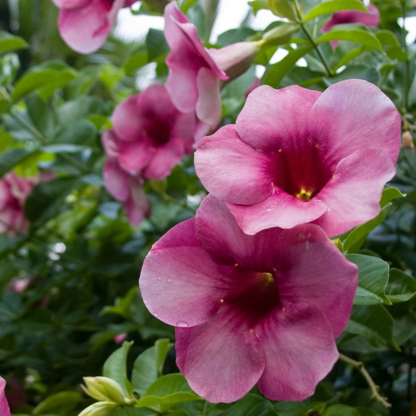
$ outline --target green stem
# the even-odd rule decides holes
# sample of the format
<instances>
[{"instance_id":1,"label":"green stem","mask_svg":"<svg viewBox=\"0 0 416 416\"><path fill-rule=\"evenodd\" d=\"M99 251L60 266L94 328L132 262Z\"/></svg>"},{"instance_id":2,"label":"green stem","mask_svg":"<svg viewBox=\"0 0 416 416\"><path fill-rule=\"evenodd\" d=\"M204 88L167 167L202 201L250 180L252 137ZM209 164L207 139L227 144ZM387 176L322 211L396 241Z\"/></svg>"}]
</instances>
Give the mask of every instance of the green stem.
<instances>
[{"instance_id":1,"label":"green stem","mask_svg":"<svg viewBox=\"0 0 416 416\"><path fill-rule=\"evenodd\" d=\"M201 414L201 416L205 416L207 405L208 402L206 401L205 400L204 404Z\"/></svg>"}]
</instances>

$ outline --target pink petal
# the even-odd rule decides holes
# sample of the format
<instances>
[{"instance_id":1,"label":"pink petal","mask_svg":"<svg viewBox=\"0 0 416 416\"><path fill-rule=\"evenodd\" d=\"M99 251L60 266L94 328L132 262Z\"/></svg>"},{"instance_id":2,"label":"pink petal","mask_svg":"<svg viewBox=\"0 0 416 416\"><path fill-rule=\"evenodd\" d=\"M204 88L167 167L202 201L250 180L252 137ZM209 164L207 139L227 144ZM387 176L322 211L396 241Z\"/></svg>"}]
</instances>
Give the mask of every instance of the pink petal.
<instances>
[{"instance_id":1,"label":"pink petal","mask_svg":"<svg viewBox=\"0 0 416 416\"><path fill-rule=\"evenodd\" d=\"M272 176L274 169L273 160L266 154L258 152L246 144L240 139L232 125L228 125L223 127L213 135L205 138L201 141L195 156L195 165L197 174L206 189L217 197L230 203L249 204L254 204L264 201L272 192Z\"/></svg>"},{"instance_id":2,"label":"pink petal","mask_svg":"<svg viewBox=\"0 0 416 416\"><path fill-rule=\"evenodd\" d=\"M255 149L268 152L276 152L280 151L289 152L301 151L306 147L310 146L309 117L312 107L322 93L302 88L298 86L291 86L280 90L276 90L268 86L259 86L248 96L247 101L236 122L236 130L240 138Z\"/></svg>"},{"instance_id":3,"label":"pink petal","mask_svg":"<svg viewBox=\"0 0 416 416\"><path fill-rule=\"evenodd\" d=\"M73 9L77 8L86 7L89 3L90 5L91 0L53 0L53 1L59 8L66 9Z\"/></svg>"},{"instance_id":4,"label":"pink petal","mask_svg":"<svg viewBox=\"0 0 416 416\"><path fill-rule=\"evenodd\" d=\"M166 83L167 88L174 104L180 111L186 113L195 111L197 100L198 102L198 91L197 80L198 70L190 68L174 67L176 68L171 67L169 73Z\"/></svg>"},{"instance_id":5,"label":"pink petal","mask_svg":"<svg viewBox=\"0 0 416 416\"><path fill-rule=\"evenodd\" d=\"M61 35L65 42L73 49L78 52L86 54L94 52L104 44L112 28L108 18L111 11L111 3L105 0L97 0L84 7L70 10L61 9L59 16L58 25Z\"/></svg>"},{"instance_id":6,"label":"pink petal","mask_svg":"<svg viewBox=\"0 0 416 416\"><path fill-rule=\"evenodd\" d=\"M198 73L197 79L197 83L199 95L196 107L196 113L199 119L213 129L217 128L222 119L222 111L220 89L218 78L216 76L209 68L201 68Z\"/></svg>"},{"instance_id":7,"label":"pink petal","mask_svg":"<svg viewBox=\"0 0 416 416\"><path fill-rule=\"evenodd\" d=\"M253 270L268 272L274 268L273 260L276 254L276 246L281 230L276 228L258 233L253 236L244 234L233 216L224 203L212 195L208 195L203 201L196 214L196 233L198 240L203 248L207 251L216 263L233 265L237 264L241 267Z\"/></svg>"},{"instance_id":8,"label":"pink petal","mask_svg":"<svg viewBox=\"0 0 416 416\"><path fill-rule=\"evenodd\" d=\"M259 388L266 398L273 400L286 401L300 401L312 396L317 385L330 371L338 359L338 353L331 326L325 316L316 308L309 305L293 304L286 306L284 311L277 309L269 315L255 328L255 332L258 337L265 352L266 362L265 370L258 383Z\"/></svg>"},{"instance_id":9,"label":"pink petal","mask_svg":"<svg viewBox=\"0 0 416 416\"><path fill-rule=\"evenodd\" d=\"M244 232L251 235L255 234L263 230L275 227L286 229L315 220L323 215L327 211L327 207L319 198L314 198L309 201L304 201L276 188L273 194L269 196L266 200L255 205L246 206L244 205L236 205L227 203L227 206Z\"/></svg>"},{"instance_id":10,"label":"pink petal","mask_svg":"<svg viewBox=\"0 0 416 416\"><path fill-rule=\"evenodd\" d=\"M247 325L246 321L242 319L239 311L230 307L222 307L219 313L207 323L191 328L176 328L176 341L175 346L177 353L177 364L182 373L187 379L191 388L198 394L212 403L229 403L239 399L249 392L254 386L264 371L264 358L262 347L254 333Z\"/></svg>"},{"instance_id":11,"label":"pink petal","mask_svg":"<svg viewBox=\"0 0 416 416\"><path fill-rule=\"evenodd\" d=\"M147 137L143 137L134 142L120 141L119 144L119 160L121 167L125 170L129 172L139 172L145 168L152 160L155 157L157 150L154 143L151 139Z\"/></svg>"},{"instance_id":12,"label":"pink petal","mask_svg":"<svg viewBox=\"0 0 416 416\"><path fill-rule=\"evenodd\" d=\"M177 111L173 104L165 85L159 84L155 84L148 87L144 91L137 95L137 105L140 115L145 118L155 118L165 120L171 120L176 117Z\"/></svg>"},{"instance_id":13,"label":"pink petal","mask_svg":"<svg viewBox=\"0 0 416 416\"><path fill-rule=\"evenodd\" d=\"M281 233L278 242L280 259L277 266L276 280L282 305L303 303L314 306L326 315L332 326L335 337L339 336L347 324L351 313L352 305L358 282L358 270L356 266L348 261L328 238L322 229L314 225L305 224L290 230L286 230ZM280 267L283 272L278 272Z\"/></svg>"},{"instance_id":14,"label":"pink petal","mask_svg":"<svg viewBox=\"0 0 416 416\"><path fill-rule=\"evenodd\" d=\"M104 167L103 174L105 186L109 193L117 200L122 201L126 201L129 195L129 174L121 169L117 160L113 158L108 158L106 163Z\"/></svg>"},{"instance_id":15,"label":"pink petal","mask_svg":"<svg viewBox=\"0 0 416 416\"><path fill-rule=\"evenodd\" d=\"M11 416L10 410L5 394L6 381L1 377L0 378L0 412L1 416Z\"/></svg>"},{"instance_id":16,"label":"pink petal","mask_svg":"<svg viewBox=\"0 0 416 416\"><path fill-rule=\"evenodd\" d=\"M149 201L143 189L143 181L133 177L130 177L130 194L127 200L124 204L125 209L127 217L129 221L132 226L138 226L146 218L150 216L151 212L151 206Z\"/></svg>"},{"instance_id":17,"label":"pink petal","mask_svg":"<svg viewBox=\"0 0 416 416\"><path fill-rule=\"evenodd\" d=\"M119 145L118 147L119 140L115 134L113 130L107 130L103 132L101 140L106 154L109 157L115 158L118 157L119 151Z\"/></svg>"},{"instance_id":18,"label":"pink petal","mask_svg":"<svg viewBox=\"0 0 416 416\"><path fill-rule=\"evenodd\" d=\"M160 180L164 178L169 175L173 167L180 161L182 157L185 153L185 148L184 144L182 140L173 138L167 143L163 146L157 147L154 155L151 161L147 167L144 172L144 177L155 180Z\"/></svg>"},{"instance_id":19,"label":"pink petal","mask_svg":"<svg viewBox=\"0 0 416 416\"><path fill-rule=\"evenodd\" d=\"M310 135L319 146L328 165L335 166L343 158L348 156L357 150L370 147L384 150L395 164L399 153L401 138L401 116L392 101L376 86L366 81L353 79L337 83L328 88L317 100L310 114Z\"/></svg>"},{"instance_id":20,"label":"pink petal","mask_svg":"<svg viewBox=\"0 0 416 416\"><path fill-rule=\"evenodd\" d=\"M355 152L339 162L333 177L317 196L328 207L328 211L314 222L325 230L330 237L342 234L356 226L365 223L378 215L380 211L379 203L384 185L395 176L395 167L390 155L380 149L366 148Z\"/></svg>"},{"instance_id":21,"label":"pink petal","mask_svg":"<svg viewBox=\"0 0 416 416\"><path fill-rule=\"evenodd\" d=\"M200 245L195 236L195 219L190 219L179 224L166 233L151 249L144 262L139 283L144 302L149 311L157 318L168 324L176 326L194 326L205 322L216 314L221 304L221 300L230 289L235 278L235 268L217 265Z\"/></svg>"},{"instance_id":22,"label":"pink petal","mask_svg":"<svg viewBox=\"0 0 416 416\"><path fill-rule=\"evenodd\" d=\"M198 130L201 124L196 117L195 112L185 113L178 112L173 124L171 133L172 137L181 139L184 144L185 150L185 154L189 155L194 152L194 147L196 139L196 135L199 134Z\"/></svg>"},{"instance_id":23,"label":"pink petal","mask_svg":"<svg viewBox=\"0 0 416 416\"><path fill-rule=\"evenodd\" d=\"M137 94L128 98L117 106L114 111L112 117L114 131L120 139L127 141L133 141L142 136L142 133L144 129L138 105L138 98L141 94Z\"/></svg>"}]
</instances>

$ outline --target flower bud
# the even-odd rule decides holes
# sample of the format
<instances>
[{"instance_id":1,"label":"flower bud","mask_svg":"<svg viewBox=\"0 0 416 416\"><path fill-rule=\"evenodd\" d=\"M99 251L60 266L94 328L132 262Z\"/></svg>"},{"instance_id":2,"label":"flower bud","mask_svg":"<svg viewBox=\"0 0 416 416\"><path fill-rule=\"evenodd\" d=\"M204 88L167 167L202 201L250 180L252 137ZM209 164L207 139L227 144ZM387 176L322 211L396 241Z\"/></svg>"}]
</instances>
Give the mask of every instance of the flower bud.
<instances>
[{"instance_id":1,"label":"flower bud","mask_svg":"<svg viewBox=\"0 0 416 416\"><path fill-rule=\"evenodd\" d=\"M296 23L288 22L290 23L285 23L274 28L264 34L262 41L263 44L274 45L281 45L286 43L290 41L292 35L300 29L300 25Z\"/></svg>"},{"instance_id":2,"label":"flower bud","mask_svg":"<svg viewBox=\"0 0 416 416\"><path fill-rule=\"evenodd\" d=\"M106 401L102 402L97 402L83 410L78 416L109 416L117 409L119 405L115 403L114 403Z\"/></svg>"},{"instance_id":3,"label":"flower bud","mask_svg":"<svg viewBox=\"0 0 416 416\"><path fill-rule=\"evenodd\" d=\"M414 153L415 152L415 148L412 135L411 134L409 131L405 131L402 135L402 144L404 148L409 150Z\"/></svg>"},{"instance_id":4,"label":"flower bud","mask_svg":"<svg viewBox=\"0 0 416 416\"><path fill-rule=\"evenodd\" d=\"M296 21L297 20L297 16L295 8L292 0L268 0L269 7L272 12L277 16L281 17L286 18L292 21Z\"/></svg>"},{"instance_id":5,"label":"flower bud","mask_svg":"<svg viewBox=\"0 0 416 416\"><path fill-rule=\"evenodd\" d=\"M126 399L123 391L120 385L115 381L109 378L105 377L84 377L84 381L87 387L81 386L87 394L93 398L100 401L108 401L113 402L117 404L122 404L126 403Z\"/></svg>"}]
</instances>

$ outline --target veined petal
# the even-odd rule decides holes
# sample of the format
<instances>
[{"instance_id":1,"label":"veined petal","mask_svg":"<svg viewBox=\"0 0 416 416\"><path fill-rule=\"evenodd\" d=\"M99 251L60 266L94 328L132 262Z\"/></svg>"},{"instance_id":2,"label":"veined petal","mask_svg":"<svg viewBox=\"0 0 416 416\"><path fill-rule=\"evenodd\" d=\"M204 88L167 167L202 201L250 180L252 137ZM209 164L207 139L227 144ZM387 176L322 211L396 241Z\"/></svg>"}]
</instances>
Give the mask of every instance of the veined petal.
<instances>
[{"instance_id":1,"label":"veined petal","mask_svg":"<svg viewBox=\"0 0 416 416\"><path fill-rule=\"evenodd\" d=\"M119 141L119 160L121 167L125 170L129 172L139 172L145 168L150 164L152 160L155 156L157 150L152 140L147 137L143 137L133 142Z\"/></svg>"},{"instance_id":2,"label":"veined petal","mask_svg":"<svg viewBox=\"0 0 416 416\"><path fill-rule=\"evenodd\" d=\"M128 173L122 170L118 162L115 158L108 158L104 167L103 171L103 175L106 188L111 195L117 200L122 201L126 201L129 195L129 177Z\"/></svg>"},{"instance_id":3,"label":"veined petal","mask_svg":"<svg viewBox=\"0 0 416 416\"><path fill-rule=\"evenodd\" d=\"M173 102L180 112L188 113L194 111L198 100L198 91L197 80L198 70L190 68L175 67L171 66L168 77L166 82L166 86ZM169 61L169 57L167 61Z\"/></svg>"}]
</instances>

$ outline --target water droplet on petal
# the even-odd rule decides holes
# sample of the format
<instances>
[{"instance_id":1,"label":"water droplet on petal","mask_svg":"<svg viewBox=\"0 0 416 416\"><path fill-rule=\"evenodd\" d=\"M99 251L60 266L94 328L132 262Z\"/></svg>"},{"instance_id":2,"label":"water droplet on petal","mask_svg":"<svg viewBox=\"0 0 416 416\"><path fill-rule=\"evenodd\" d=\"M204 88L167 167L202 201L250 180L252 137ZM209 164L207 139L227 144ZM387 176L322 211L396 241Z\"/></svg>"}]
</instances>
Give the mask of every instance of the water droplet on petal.
<instances>
[{"instance_id":1,"label":"water droplet on petal","mask_svg":"<svg viewBox=\"0 0 416 416\"><path fill-rule=\"evenodd\" d=\"M166 281L169 283L171 283L172 280L170 278Z\"/></svg>"},{"instance_id":2,"label":"water droplet on petal","mask_svg":"<svg viewBox=\"0 0 416 416\"><path fill-rule=\"evenodd\" d=\"M158 313L154 313L155 318L156 317L159 317L159 314Z\"/></svg>"},{"instance_id":3,"label":"water droplet on petal","mask_svg":"<svg viewBox=\"0 0 416 416\"><path fill-rule=\"evenodd\" d=\"M181 328L187 327L190 325L187 322L183 321L178 321L176 324L177 327L183 327Z\"/></svg>"},{"instance_id":4,"label":"water droplet on petal","mask_svg":"<svg viewBox=\"0 0 416 416\"><path fill-rule=\"evenodd\" d=\"M160 277L158 277L158 280L161 281L163 279Z\"/></svg>"}]
</instances>

